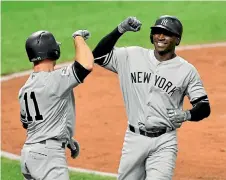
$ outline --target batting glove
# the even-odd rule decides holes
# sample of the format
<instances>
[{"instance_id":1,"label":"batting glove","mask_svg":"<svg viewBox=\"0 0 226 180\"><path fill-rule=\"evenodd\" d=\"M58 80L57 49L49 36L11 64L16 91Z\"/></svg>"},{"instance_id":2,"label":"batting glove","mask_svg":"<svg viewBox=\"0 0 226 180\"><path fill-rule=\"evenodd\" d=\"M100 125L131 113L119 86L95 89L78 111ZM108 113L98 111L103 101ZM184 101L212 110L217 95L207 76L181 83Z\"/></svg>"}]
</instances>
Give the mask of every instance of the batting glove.
<instances>
[{"instance_id":1,"label":"batting glove","mask_svg":"<svg viewBox=\"0 0 226 180\"><path fill-rule=\"evenodd\" d=\"M78 156L80 152L80 147L78 142L73 138L72 137L67 146L70 150L71 152L71 156L74 160L77 156L78 158Z\"/></svg>"},{"instance_id":2,"label":"batting glove","mask_svg":"<svg viewBox=\"0 0 226 180\"><path fill-rule=\"evenodd\" d=\"M87 30L79 30L75 31L72 35L73 39L74 38L77 36L81 36L85 39L83 40L86 40L91 37L91 33Z\"/></svg>"},{"instance_id":3,"label":"batting glove","mask_svg":"<svg viewBox=\"0 0 226 180\"><path fill-rule=\"evenodd\" d=\"M185 111L178 109L176 109L172 108L174 109L169 108L168 110L167 108L167 112L169 120L174 124L176 128L179 128L183 122L184 122L190 119L191 117L190 111Z\"/></svg>"},{"instance_id":4,"label":"batting glove","mask_svg":"<svg viewBox=\"0 0 226 180\"><path fill-rule=\"evenodd\" d=\"M118 30L120 33L124 33L128 31L131 31L136 32L140 30L141 28L142 23L135 17L128 17L128 18L121 22L118 26Z\"/></svg>"}]
</instances>

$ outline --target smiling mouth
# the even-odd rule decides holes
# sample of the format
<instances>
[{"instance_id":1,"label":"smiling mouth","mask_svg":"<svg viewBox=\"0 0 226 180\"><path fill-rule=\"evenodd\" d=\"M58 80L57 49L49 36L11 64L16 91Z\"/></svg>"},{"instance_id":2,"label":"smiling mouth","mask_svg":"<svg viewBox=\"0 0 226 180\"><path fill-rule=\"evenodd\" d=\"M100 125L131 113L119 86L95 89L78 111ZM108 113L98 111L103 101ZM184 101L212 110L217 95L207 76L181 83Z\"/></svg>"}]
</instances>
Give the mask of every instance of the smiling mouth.
<instances>
[{"instance_id":1,"label":"smiling mouth","mask_svg":"<svg viewBox=\"0 0 226 180\"><path fill-rule=\"evenodd\" d=\"M164 47L168 44L167 43L161 42L157 42L158 47Z\"/></svg>"}]
</instances>

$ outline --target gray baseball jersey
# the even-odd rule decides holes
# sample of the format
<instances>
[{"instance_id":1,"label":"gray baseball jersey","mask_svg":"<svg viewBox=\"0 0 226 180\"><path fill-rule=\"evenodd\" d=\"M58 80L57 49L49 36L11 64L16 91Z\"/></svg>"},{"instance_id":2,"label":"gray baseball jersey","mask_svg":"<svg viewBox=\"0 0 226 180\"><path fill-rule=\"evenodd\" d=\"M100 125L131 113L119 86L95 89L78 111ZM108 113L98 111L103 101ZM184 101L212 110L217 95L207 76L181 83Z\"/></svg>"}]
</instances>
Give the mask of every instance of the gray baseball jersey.
<instances>
[{"instance_id":1,"label":"gray baseball jersey","mask_svg":"<svg viewBox=\"0 0 226 180\"><path fill-rule=\"evenodd\" d=\"M154 50L147 49L135 46L133 47L114 48L110 53L105 56L103 67L112 71L118 74L125 104L128 119L128 123L134 126L146 126L146 128L158 126L157 127L165 126L174 129L175 129L174 125L168 120L167 112L167 108L182 108L185 95L192 101L202 96L206 95L202 82L196 68L181 57L177 56L170 60L159 62L154 55Z\"/></svg>"},{"instance_id":2,"label":"gray baseball jersey","mask_svg":"<svg viewBox=\"0 0 226 180\"><path fill-rule=\"evenodd\" d=\"M154 55L154 51L140 47L124 47L120 48L114 48L111 52L104 56L95 59L104 59L102 66L118 74L127 114L128 119L128 123L134 127L134 131L139 133L130 132L129 127L126 132L123 145L121 158L118 171L118 180L141 180L158 179L171 180L172 178L176 160L177 152L177 143L176 128L169 120L167 114L167 108L182 108L185 95L189 97L190 101L193 101L198 98L206 95L199 75L195 67L182 58L178 56L170 60L161 62L156 59ZM149 130L155 127L167 127L168 131L160 136L153 138L140 135L140 129L144 129Z\"/></svg>"},{"instance_id":3,"label":"gray baseball jersey","mask_svg":"<svg viewBox=\"0 0 226 180\"><path fill-rule=\"evenodd\" d=\"M62 68L49 72L44 72L32 73L23 87L19 90L19 98L21 118L21 122L28 124L27 132L27 136L26 143L35 143L40 142L44 140L49 139L54 137L60 139L68 139L72 137L74 133L75 119L75 103L73 91L73 88L77 86L80 82L74 70L74 66L70 65L70 66Z\"/></svg>"}]
</instances>

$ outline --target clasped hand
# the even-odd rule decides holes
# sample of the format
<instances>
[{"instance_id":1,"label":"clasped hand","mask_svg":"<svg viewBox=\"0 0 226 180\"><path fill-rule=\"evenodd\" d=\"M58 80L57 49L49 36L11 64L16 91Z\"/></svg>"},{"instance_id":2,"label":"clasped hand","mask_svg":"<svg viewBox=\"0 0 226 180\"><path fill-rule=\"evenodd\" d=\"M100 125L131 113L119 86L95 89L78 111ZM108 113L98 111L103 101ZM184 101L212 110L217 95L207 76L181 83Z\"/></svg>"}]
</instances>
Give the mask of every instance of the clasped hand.
<instances>
[{"instance_id":1,"label":"clasped hand","mask_svg":"<svg viewBox=\"0 0 226 180\"><path fill-rule=\"evenodd\" d=\"M175 127L175 128L179 128L182 124L184 122L189 119L189 113L188 111L184 111L179 109L171 108L167 108L167 112L169 120L170 120Z\"/></svg>"}]
</instances>

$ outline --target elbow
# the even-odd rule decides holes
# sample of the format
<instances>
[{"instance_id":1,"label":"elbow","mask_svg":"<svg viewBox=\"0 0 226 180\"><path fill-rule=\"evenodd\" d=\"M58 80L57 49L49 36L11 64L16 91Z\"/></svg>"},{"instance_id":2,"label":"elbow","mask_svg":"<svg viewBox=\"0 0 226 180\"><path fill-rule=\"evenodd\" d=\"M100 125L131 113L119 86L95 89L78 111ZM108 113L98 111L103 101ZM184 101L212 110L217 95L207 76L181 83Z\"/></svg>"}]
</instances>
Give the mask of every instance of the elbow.
<instances>
[{"instance_id":1,"label":"elbow","mask_svg":"<svg viewBox=\"0 0 226 180\"><path fill-rule=\"evenodd\" d=\"M211 113L211 109L209 103L206 109L206 117L205 118L209 117Z\"/></svg>"},{"instance_id":2,"label":"elbow","mask_svg":"<svg viewBox=\"0 0 226 180\"><path fill-rule=\"evenodd\" d=\"M91 71L93 70L94 66L94 58L92 54L91 56L87 57L86 63L83 63L82 65L86 70Z\"/></svg>"},{"instance_id":3,"label":"elbow","mask_svg":"<svg viewBox=\"0 0 226 180\"><path fill-rule=\"evenodd\" d=\"M209 103L208 102L208 106L207 104L204 110L203 108L203 111L200 115L201 117L199 121L202 120L203 120L209 117L211 113L211 111ZM203 113L203 118L202 116Z\"/></svg>"},{"instance_id":4,"label":"elbow","mask_svg":"<svg viewBox=\"0 0 226 180\"><path fill-rule=\"evenodd\" d=\"M205 107L206 108L202 110L204 111L200 114L200 119L197 120L199 121L203 120L209 117L211 113L210 105L209 104Z\"/></svg>"},{"instance_id":5,"label":"elbow","mask_svg":"<svg viewBox=\"0 0 226 180\"><path fill-rule=\"evenodd\" d=\"M87 67L87 70L91 72L93 70L93 66L89 66L91 67Z\"/></svg>"},{"instance_id":6,"label":"elbow","mask_svg":"<svg viewBox=\"0 0 226 180\"><path fill-rule=\"evenodd\" d=\"M94 67L94 63L90 64L84 64L83 67L87 70L91 72L92 71Z\"/></svg>"},{"instance_id":7,"label":"elbow","mask_svg":"<svg viewBox=\"0 0 226 180\"><path fill-rule=\"evenodd\" d=\"M88 64L86 67L87 70L92 71L94 67L94 57L92 60L92 63Z\"/></svg>"},{"instance_id":8,"label":"elbow","mask_svg":"<svg viewBox=\"0 0 226 180\"><path fill-rule=\"evenodd\" d=\"M197 122L202 120L210 116L211 112L211 109L209 103L199 103L196 107L191 110L190 109L191 116L191 120L189 121L195 121Z\"/></svg>"}]
</instances>

